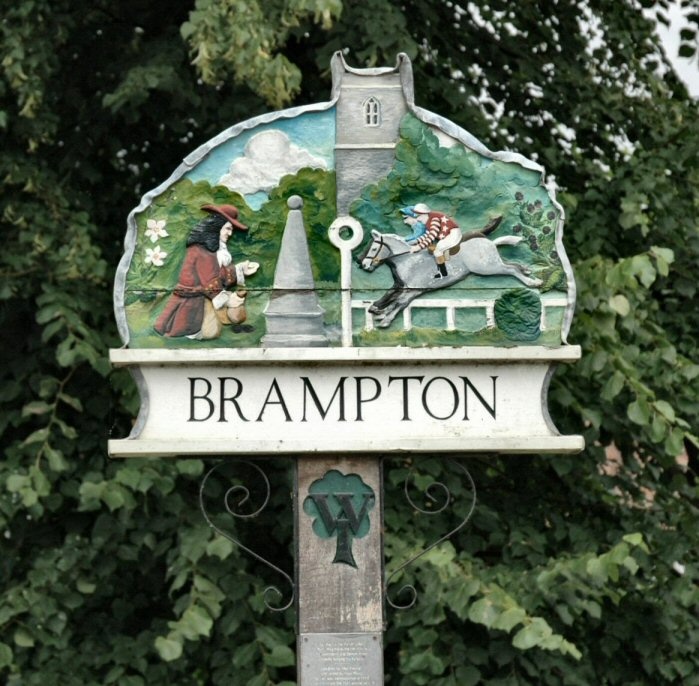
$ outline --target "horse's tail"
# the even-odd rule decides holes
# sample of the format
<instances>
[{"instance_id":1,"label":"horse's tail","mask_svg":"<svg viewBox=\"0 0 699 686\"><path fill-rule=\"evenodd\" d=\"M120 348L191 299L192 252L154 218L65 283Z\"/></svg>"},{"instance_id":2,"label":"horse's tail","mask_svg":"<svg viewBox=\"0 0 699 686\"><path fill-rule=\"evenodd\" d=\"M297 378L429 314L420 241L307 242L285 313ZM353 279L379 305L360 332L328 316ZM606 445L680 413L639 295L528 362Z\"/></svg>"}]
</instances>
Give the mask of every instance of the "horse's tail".
<instances>
[{"instance_id":1,"label":"horse's tail","mask_svg":"<svg viewBox=\"0 0 699 686\"><path fill-rule=\"evenodd\" d=\"M485 237L494 231L499 226L503 219L502 214L490 220L483 228L463 234L461 242L464 242L473 238L480 237Z\"/></svg>"}]
</instances>

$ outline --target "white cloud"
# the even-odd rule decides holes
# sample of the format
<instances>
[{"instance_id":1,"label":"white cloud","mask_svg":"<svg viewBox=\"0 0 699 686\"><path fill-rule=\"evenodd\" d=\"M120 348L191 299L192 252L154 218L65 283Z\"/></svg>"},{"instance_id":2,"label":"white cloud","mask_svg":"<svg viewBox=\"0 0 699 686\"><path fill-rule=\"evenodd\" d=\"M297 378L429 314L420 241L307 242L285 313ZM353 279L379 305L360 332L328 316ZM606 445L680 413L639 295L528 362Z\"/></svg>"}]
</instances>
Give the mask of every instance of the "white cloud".
<instances>
[{"instance_id":1,"label":"white cloud","mask_svg":"<svg viewBox=\"0 0 699 686\"><path fill-rule=\"evenodd\" d=\"M270 130L255 135L247 142L243 155L232 162L227 173L220 178L218 183L244 195L254 194L261 191L268 192L277 186L282 177L288 174L293 174L306 167L328 169L324 160L311 154L305 149L293 144L285 133L279 130Z\"/></svg>"}]
</instances>

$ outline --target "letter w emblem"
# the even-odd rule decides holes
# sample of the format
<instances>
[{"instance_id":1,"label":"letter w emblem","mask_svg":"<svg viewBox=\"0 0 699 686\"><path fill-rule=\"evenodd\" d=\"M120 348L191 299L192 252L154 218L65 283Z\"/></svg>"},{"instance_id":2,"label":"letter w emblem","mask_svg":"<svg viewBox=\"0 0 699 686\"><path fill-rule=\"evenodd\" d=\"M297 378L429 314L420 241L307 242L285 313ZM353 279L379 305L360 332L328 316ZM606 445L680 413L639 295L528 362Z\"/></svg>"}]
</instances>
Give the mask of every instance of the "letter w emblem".
<instances>
[{"instance_id":1,"label":"letter w emblem","mask_svg":"<svg viewBox=\"0 0 699 686\"><path fill-rule=\"evenodd\" d=\"M311 516L316 518L313 523L313 530L321 538L337 537L336 553L333 562L347 564L353 567L357 567L352 551L352 538L361 538L368 533L370 526L369 512L375 503L375 497L371 488L362 482L357 475L344 476L335 470L331 470L320 480L313 483L304 502L304 511ZM328 486L346 486L342 489L326 488ZM345 482L341 484L335 474L341 477Z\"/></svg>"}]
</instances>

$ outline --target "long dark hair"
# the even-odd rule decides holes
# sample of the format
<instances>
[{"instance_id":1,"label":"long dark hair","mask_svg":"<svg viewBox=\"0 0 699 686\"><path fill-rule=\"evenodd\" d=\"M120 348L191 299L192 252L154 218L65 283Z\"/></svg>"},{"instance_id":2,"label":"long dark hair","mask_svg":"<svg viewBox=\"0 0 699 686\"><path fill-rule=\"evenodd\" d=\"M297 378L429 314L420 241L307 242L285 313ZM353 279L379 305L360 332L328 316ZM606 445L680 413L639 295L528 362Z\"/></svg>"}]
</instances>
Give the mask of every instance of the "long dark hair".
<instances>
[{"instance_id":1,"label":"long dark hair","mask_svg":"<svg viewBox=\"0 0 699 686\"><path fill-rule=\"evenodd\" d=\"M210 214L199 222L192 230L189 235L186 242L187 247L194 245L201 245L211 252L217 252L220 242L220 232L222 227L228 220L220 214Z\"/></svg>"}]
</instances>

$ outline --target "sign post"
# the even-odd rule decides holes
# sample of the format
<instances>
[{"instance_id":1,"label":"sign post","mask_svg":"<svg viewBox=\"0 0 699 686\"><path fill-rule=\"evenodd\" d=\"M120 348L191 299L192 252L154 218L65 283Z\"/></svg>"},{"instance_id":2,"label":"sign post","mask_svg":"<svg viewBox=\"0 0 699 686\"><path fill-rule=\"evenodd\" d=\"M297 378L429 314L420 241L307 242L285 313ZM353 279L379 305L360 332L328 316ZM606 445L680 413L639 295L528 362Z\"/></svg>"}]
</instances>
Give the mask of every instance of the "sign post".
<instances>
[{"instance_id":1,"label":"sign post","mask_svg":"<svg viewBox=\"0 0 699 686\"><path fill-rule=\"evenodd\" d=\"M130 436L108 442L111 456L235 457L286 455L295 461L296 594L298 633L298 682L303 686L375 686L383 683L384 602L382 457L387 455L576 452L583 448L582 437L560 435L549 415L546 396L554 366L580 358L580 348L566 343L575 304L575 282L563 245L563 212L538 165L514 153L493 153L460 127L415 105L410 60L400 54L395 68L354 69L338 53L332 58L333 88L330 102L271 113L234 125L192 153L166 182L148 193L129 215L125 249L115 283L115 312L124 347L110 352L112 364L130 368L141 394L141 410Z\"/></svg>"}]
</instances>

